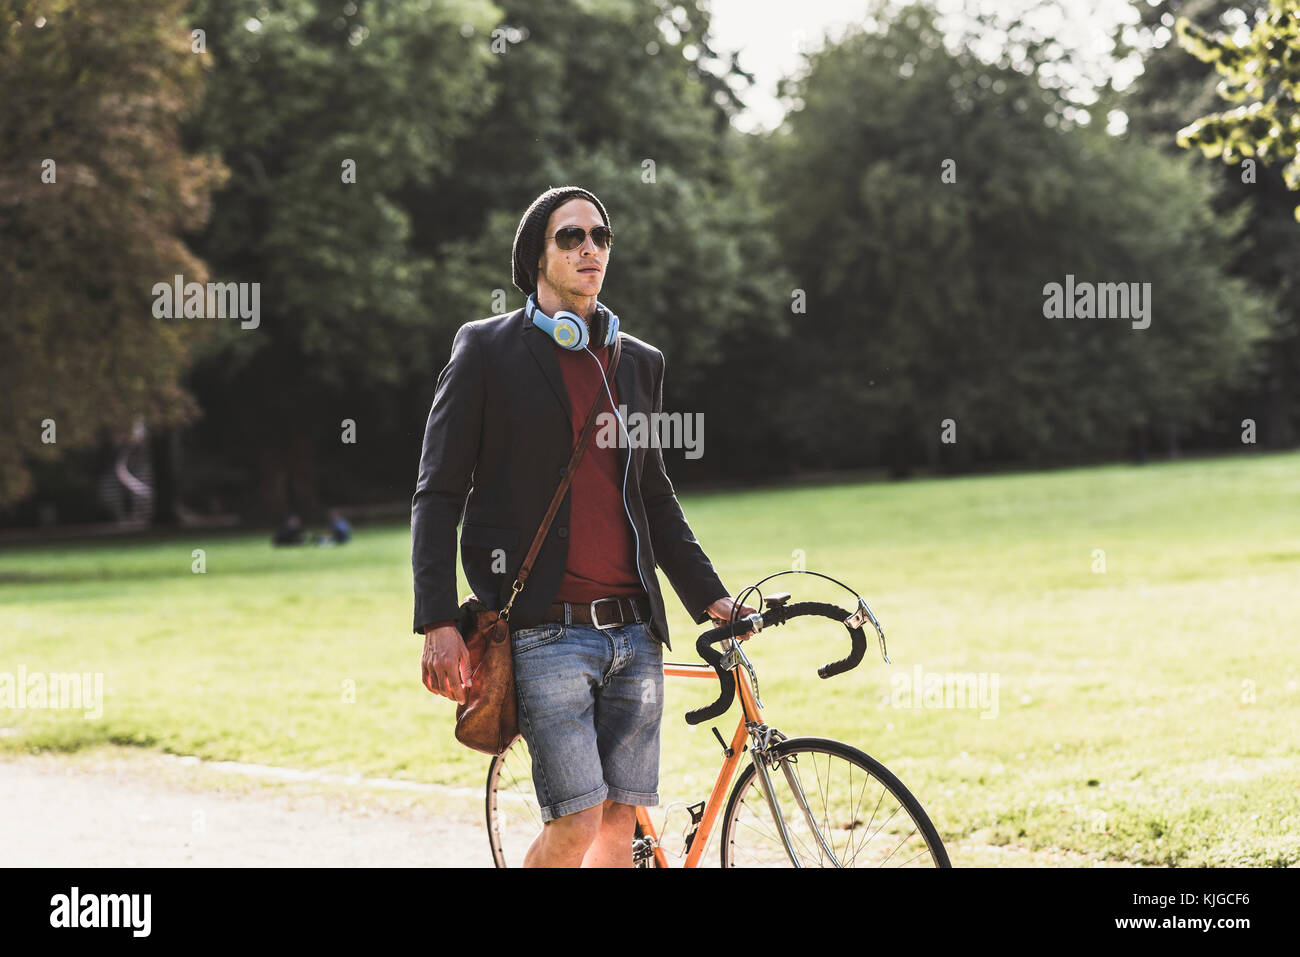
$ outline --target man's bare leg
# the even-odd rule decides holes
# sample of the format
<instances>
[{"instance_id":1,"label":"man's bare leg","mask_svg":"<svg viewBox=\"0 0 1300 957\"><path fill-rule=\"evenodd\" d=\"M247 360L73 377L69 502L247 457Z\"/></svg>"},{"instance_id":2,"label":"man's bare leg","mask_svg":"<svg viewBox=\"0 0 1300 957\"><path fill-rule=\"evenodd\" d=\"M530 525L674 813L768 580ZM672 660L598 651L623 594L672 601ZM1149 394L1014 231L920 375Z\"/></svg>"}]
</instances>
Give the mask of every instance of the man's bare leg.
<instances>
[{"instance_id":1,"label":"man's bare leg","mask_svg":"<svg viewBox=\"0 0 1300 957\"><path fill-rule=\"evenodd\" d=\"M603 815L598 832L582 862L582 867L633 867L632 846L635 830L635 807L607 800L603 803Z\"/></svg>"},{"instance_id":2,"label":"man's bare leg","mask_svg":"<svg viewBox=\"0 0 1300 957\"><path fill-rule=\"evenodd\" d=\"M603 807L598 805L591 808L545 822L542 830L530 847L525 857L524 867L582 867L584 856L602 827ZM631 836L628 841L630 855Z\"/></svg>"}]
</instances>

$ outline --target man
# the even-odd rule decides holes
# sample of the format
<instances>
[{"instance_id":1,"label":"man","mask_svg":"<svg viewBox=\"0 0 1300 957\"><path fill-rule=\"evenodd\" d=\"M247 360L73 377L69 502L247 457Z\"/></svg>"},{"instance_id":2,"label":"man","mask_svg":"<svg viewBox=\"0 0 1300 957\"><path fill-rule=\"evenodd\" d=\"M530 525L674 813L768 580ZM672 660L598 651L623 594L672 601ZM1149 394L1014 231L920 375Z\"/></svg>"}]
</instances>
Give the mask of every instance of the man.
<instances>
[{"instance_id":1,"label":"man","mask_svg":"<svg viewBox=\"0 0 1300 957\"><path fill-rule=\"evenodd\" d=\"M615 375L607 380L613 317L596 302L609 262L612 234L604 205L585 188L561 187L544 191L521 218L513 246L512 281L531 301L521 310L467 323L456 334L449 363L440 373L427 425L412 512L412 557L415 585L415 631L425 635L421 677L431 690L463 703L469 660L456 624L455 528L463 510L461 559L471 588L490 607L500 609L509 598L514 577L558 485L594 400L612 415L622 403L630 413L661 412L665 358L656 348L620 330L621 356ZM695 622L728 620L734 604L684 519L658 448L631 448L622 425L623 443L590 441L537 557L531 576L511 607L510 622L521 732L533 756L533 777L545 826L526 856L525 866L630 866L636 807L657 805L664 645L669 645L665 606L653 568L661 567ZM580 345L543 327L566 309L584 322L588 338Z\"/></svg>"}]
</instances>

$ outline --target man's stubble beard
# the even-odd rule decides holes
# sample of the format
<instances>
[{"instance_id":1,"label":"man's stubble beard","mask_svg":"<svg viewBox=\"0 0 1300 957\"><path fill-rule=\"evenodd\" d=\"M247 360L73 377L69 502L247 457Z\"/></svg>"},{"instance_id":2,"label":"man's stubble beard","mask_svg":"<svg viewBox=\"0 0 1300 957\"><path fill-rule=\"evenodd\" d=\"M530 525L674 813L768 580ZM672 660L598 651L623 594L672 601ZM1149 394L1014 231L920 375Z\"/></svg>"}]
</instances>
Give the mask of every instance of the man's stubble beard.
<instances>
[{"instance_id":1,"label":"man's stubble beard","mask_svg":"<svg viewBox=\"0 0 1300 957\"><path fill-rule=\"evenodd\" d=\"M592 317L590 318L582 315L577 301L586 297L582 294L574 294L564 289L559 285L551 281L546 269L548 251L543 256L539 269L539 287L541 279L545 278L551 289L561 301L561 308L574 313L579 316L587 327L589 336L593 335L592 323L591 319L595 316L595 303L592 304ZM599 292L593 293L593 300L598 298ZM540 294L538 298L540 306Z\"/></svg>"}]
</instances>

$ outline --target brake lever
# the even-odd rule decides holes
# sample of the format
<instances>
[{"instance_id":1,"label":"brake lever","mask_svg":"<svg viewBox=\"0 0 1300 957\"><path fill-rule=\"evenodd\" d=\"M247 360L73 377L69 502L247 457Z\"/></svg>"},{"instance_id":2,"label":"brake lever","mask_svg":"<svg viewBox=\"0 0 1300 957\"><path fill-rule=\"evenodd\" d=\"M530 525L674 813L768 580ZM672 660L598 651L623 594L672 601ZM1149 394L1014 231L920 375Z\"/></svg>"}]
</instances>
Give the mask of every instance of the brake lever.
<instances>
[{"instance_id":1,"label":"brake lever","mask_svg":"<svg viewBox=\"0 0 1300 957\"><path fill-rule=\"evenodd\" d=\"M729 639L731 645L723 655L721 665L726 671L739 665L743 665L748 673L753 686L754 696L758 707L763 707L757 679L753 666L742 648L742 638L739 636ZM744 637L748 638L762 630L764 623L762 613L756 612L736 620L736 624L742 621L749 621L753 627Z\"/></svg>"},{"instance_id":2,"label":"brake lever","mask_svg":"<svg viewBox=\"0 0 1300 957\"><path fill-rule=\"evenodd\" d=\"M850 631L860 627L868 621L872 624L878 635L879 644L883 660L887 663L892 663L887 654L886 641L883 629L863 597L858 596L858 606L856 612L843 622Z\"/></svg>"}]
</instances>

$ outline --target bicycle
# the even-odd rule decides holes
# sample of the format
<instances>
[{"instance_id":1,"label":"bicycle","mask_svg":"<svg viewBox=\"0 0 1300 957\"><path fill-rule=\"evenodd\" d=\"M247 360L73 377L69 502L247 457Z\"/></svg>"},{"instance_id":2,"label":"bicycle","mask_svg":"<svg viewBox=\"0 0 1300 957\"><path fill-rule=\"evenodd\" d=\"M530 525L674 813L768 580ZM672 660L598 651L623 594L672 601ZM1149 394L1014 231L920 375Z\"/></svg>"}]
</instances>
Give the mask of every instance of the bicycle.
<instances>
[{"instance_id":1,"label":"bicycle","mask_svg":"<svg viewBox=\"0 0 1300 957\"><path fill-rule=\"evenodd\" d=\"M728 622L700 635L695 646L706 664L664 663L665 676L719 680L722 692L714 703L688 712L685 720L694 726L728 712L738 689L743 713L729 742L713 727L725 758L707 799L687 808L691 818L684 846L684 867L698 867L721 813L721 866L762 866L951 866L943 843L921 804L887 768L854 746L818 737L788 737L764 721L755 670L737 638L803 616L822 616L843 623L852 635L850 655L817 669L823 679L851 670L861 662L867 645L862 625L870 621L879 635L882 657L889 663L883 630L863 598L855 592L859 602L853 614L833 604L805 601L788 605L790 593L773 594L762 600L768 610ZM496 867L521 866L526 849L543 825L532 786L531 757L521 736L488 766L486 809L490 846ZM632 859L637 867L669 867L668 857L646 807L637 809ZM767 577L745 591L735 605L760 584L789 570ZM843 790L829 791L833 782L843 782ZM740 769L745 751L751 763ZM711 646L726 641L723 653ZM794 570L834 580L818 572Z\"/></svg>"}]
</instances>

